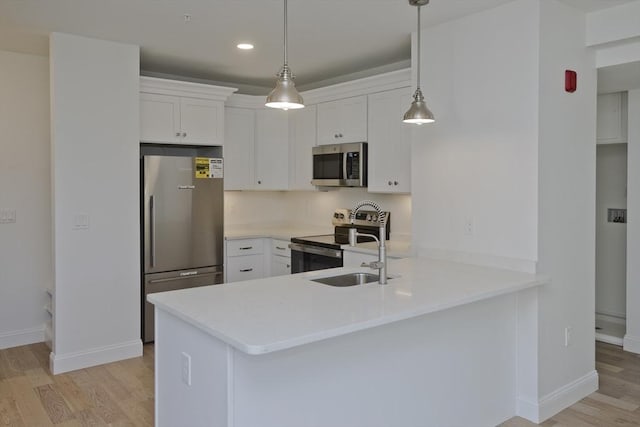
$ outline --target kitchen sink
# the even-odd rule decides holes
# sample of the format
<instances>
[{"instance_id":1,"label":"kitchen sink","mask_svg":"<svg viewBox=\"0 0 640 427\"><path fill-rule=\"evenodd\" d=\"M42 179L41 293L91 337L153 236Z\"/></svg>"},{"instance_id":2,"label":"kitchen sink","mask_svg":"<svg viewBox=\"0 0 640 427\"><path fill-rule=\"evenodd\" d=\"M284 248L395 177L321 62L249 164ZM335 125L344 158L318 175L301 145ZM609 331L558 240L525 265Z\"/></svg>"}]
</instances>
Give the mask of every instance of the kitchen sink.
<instances>
[{"instance_id":1,"label":"kitchen sink","mask_svg":"<svg viewBox=\"0 0 640 427\"><path fill-rule=\"evenodd\" d=\"M314 279L312 281L332 286L341 287L345 287L359 285L378 281L379 276L375 274L361 272L357 273L353 273L336 276Z\"/></svg>"}]
</instances>

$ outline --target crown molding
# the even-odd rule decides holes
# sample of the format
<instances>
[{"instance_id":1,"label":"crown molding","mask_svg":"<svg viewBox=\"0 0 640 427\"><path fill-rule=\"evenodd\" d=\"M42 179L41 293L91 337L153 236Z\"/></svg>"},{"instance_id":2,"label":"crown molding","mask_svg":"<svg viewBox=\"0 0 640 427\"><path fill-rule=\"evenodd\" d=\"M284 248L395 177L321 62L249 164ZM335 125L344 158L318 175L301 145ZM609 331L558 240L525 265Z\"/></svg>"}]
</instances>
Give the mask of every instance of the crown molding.
<instances>
[{"instance_id":1,"label":"crown molding","mask_svg":"<svg viewBox=\"0 0 640 427\"><path fill-rule=\"evenodd\" d=\"M237 88L226 87L190 82L180 81L154 77L140 76L140 92L177 96L182 96L194 98L200 98L225 102L232 94L238 90Z\"/></svg>"}]
</instances>

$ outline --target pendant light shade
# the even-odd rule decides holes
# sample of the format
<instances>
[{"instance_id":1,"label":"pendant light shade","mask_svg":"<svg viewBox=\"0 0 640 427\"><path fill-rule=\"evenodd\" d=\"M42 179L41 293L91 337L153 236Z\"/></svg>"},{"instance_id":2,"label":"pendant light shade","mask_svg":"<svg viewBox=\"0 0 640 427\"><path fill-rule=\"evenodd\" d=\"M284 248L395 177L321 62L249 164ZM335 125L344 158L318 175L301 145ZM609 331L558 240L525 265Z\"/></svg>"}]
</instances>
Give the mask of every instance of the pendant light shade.
<instances>
[{"instance_id":1,"label":"pendant light shade","mask_svg":"<svg viewBox=\"0 0 640 427\"><path fill-rule=\"evenodd\" d=\"M287 47L287 0L284 0L284 64L277 76L276 86L267 97L265 106L273 108L278 108L283 110L304 108L304 104L303 99L295 87L294 76L288 66Z\"/></svg>"},{"instance_id":2,"label":"pendant light shade","mask_svg":"<svg viewBox=\"0 0 640 427\"><path fill-rule=\"evenodd\" d=\"M414 99L408 111L404 115L403 122L413 124L420 124L431 123L435 121L434 115L429 109L424 101L424 97L420 87L420 69L421 63L420 59L421 51L421 29L420 10L421 6L428 4L430 0L409 0L410 5L417 6L418 11L417 40L417 79L416 90L413 96Z\"/></svg>"}]
</instances>

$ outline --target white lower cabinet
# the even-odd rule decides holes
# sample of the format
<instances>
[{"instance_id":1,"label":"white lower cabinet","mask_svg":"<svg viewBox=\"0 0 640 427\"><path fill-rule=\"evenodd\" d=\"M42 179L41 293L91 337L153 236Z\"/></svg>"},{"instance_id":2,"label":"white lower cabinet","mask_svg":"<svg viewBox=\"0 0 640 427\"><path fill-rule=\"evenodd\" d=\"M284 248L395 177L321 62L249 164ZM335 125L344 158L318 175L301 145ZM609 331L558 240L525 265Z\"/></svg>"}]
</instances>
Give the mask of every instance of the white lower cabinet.
<instances>
[{"instance_id":1,"label":"white lower cabinet","mask_svg":"<svg viewBox=\"0 0 640 427\"><path fill-rule=\"evenodd\" d=\"M240 239L238 240L228 240L226 243L226 282L234 282L261 278L265 277L265 270L264 239Z\"/></svg>"},{"instance_id":2,"label":"white lower cabinet","mask_svg":"<svg viewBox=\"0 0 640 427\"><path fill-rule=\"evenodd\" d=\"M270 276L279 276L291 274L291 257L288 240L271 239L271 263Z\"/></svg>"}]
</instances>

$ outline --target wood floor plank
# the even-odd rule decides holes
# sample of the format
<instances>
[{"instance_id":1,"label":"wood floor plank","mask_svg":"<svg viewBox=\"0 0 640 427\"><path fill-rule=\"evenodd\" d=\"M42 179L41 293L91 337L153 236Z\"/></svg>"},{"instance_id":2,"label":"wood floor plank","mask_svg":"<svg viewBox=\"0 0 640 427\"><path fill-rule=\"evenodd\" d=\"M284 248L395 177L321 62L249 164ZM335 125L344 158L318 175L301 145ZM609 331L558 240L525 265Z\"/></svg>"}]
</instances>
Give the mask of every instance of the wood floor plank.
<instances>
[{"instance_id":1,"label":"wood floor plank","mask_svg":"<svg viewBox=\"0 0 640 427\"><path fill-rule=\"evenodd\" d=\"M0 399L0 426L22 427L26 427L23 421L19 411L15 399Z\"/></svg>"},{"instance_id":2,"label":"wood floor plank","mask_svg":"<svg viewBox=\"0 0 640 427\"><path fill-rule=\"evenodd\" d=\"M617 408L631 412L635 411L640 408L639 404L632 403L596 392L589 396L589 398L612 406Z\"/></svg>"},{"instance_id":3,"label":"wood floor plank","mask_svg":"<svg viewBox=\"0 0 640 427\"><path fill-rule=\"evenodd\" d=\"M36 387L36 391L50 419L55 425L75 418L66 403L64 399L52 384L42 385L43 386Z\"/></svg>"},{"instance_id":4,"label":"wood floor plank","mask_svg":"<svg viewBox=\"0 0 640 427\"><path fill-rule=\"evenodd\" d=\"M13 391L19 412L24 423L28 426L33 426L44 427L53 425L47 413L41 403L37 394L26 376L12 377L8 381Z\"/></svg>"}]
</instances>

